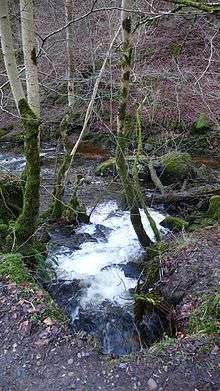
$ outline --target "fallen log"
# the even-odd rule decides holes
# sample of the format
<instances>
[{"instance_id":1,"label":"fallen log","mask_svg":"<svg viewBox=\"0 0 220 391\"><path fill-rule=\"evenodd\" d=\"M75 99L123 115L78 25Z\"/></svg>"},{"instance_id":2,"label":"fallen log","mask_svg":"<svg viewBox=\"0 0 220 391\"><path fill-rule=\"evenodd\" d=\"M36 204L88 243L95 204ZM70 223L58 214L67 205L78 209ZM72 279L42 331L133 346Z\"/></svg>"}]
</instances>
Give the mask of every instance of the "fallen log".
<instances>
[{"instance_id":1,"label":"fallen log","mask_svg":"<svg viewBox=\"0 0 220 391\"><path fill-rule=\"evenodd\" d=\"M169 203L177 204L184 201L195 201L193 200L200 201L198 200L209 198L214 195L220 195L220 184L218 183L219 184L202 186L195 188L191 188L187 190L181 191L171 191L164 194L157 194L159 193L154 191L154 192L150 194L149 191L146 195L147 198L151 204L171 204Z\"/></svg>"}]
</instances>

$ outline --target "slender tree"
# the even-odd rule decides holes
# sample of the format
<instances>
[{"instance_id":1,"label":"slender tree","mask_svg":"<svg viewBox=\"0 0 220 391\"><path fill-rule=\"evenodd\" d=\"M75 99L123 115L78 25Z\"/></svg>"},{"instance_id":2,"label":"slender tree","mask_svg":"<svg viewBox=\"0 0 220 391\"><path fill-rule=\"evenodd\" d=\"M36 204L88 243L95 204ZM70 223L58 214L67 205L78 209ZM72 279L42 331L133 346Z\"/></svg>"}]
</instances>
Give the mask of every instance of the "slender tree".
<instances>
[{"instance_id":1,"label":"slender tree","mask_svg":"<svg viewBox=\"0 0 220 391\"><path fill-rule=\"evenodd\" d=\"M30 107L38 118L40 115L40 104L39 87L38 74L36 52L36 41L35 24L33 12L33 0L20 0L21 29L22 33L22 45L24 57L25 72L26 76L27 98Z\"/></svg>"},{"instance_id":2,"label":"slender tree","mask_svg":"<svg viewBox=\"0 0 220 391\"><path fill-rule=\"evenodd\" d=\"M156 239L159 239L159 233L156 226L145 205L137 179L136 174L133 178L133 181L129 176L129 172L125 156L125 149L128 135L126 126L127 110L129 95L130 77L132 57L131 26L131 13L129 12L133 6L133 0L122 0L121 25L122 23L122 65L121 88L121 97L118 114L117 123L117 137L116 160L116 165L119 176L124 189L130 213L131 221L140 243L144 247L148 247L152 242L145 230L142 223L139 207L140 204L143 208L155 235Z\"/></svg>"},{"instance_id":3,"label":"slender tree","mask_svg":"<svg viewBox=\"0 0 220 391\"><path fill-rule=\"evenodd\" d=\"M8 0L0 0L0 22L1 44L4 57L5 66L13 95L24 127L25 149L26 164L25 175L25 186L23 198L23 208L21 214L15 224L15 243L21 245L28 243L33 236L37 225L37 221L39 213L39 197L40 175L39 146L39 120L36 115L31 109L26 100L21 83L18 76L16 60L13 45L11 26L10 24L8 8Z\"/></svg>"},{"instance_id":4,"label":"slender tree","mask_svg":"<svg viewBox=\"0 0 220 391\"><path fill-rule=\"evenodd\" d=\"M13 44L10 21L9 15L8 4L8 0L0 0L0 28L1 44L4 61L7 74L10 84L15 103L18 109L18 102L25 97L24 91L19 77Z\"/></svg>"}]
</instances>

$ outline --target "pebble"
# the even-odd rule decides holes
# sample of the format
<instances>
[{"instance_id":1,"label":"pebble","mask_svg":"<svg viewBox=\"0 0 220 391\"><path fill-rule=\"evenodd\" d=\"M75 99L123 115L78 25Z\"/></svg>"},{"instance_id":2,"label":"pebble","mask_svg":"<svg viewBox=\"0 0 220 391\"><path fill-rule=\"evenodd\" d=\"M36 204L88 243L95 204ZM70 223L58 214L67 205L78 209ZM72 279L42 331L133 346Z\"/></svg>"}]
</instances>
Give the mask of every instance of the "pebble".
<instances>
[{"instance_id":1,"label":"pebble","mask_svg":"<svg viewBox=\"0 0 220 391\"><path fill-rule=\"evenodd\" d=\"M124 363L120 363L118 366L118 368L122 369L126 369L127 365Z\"/></svg>"},{"instance_id":2,"label":"pebble","mask_svg":"<svg viewBox=\"0 0 220 391\"><path fill-rule=\"evenodd\" d=\"M148 388L150 391L154 391L157 390L158 387L157 384L153 378L149 378L148 383L147 381Z\"/></svg>"},{"instance_id":3,"label":"pebble","mask_svg":"<svg viewBox=\"0 0 220 391\"><path fill-rule=\"evenodd\" d=\"M219 353L219 346L215 345L212 351L211 350L211 354L215 354Z\"/></svg>"}]
</instances>

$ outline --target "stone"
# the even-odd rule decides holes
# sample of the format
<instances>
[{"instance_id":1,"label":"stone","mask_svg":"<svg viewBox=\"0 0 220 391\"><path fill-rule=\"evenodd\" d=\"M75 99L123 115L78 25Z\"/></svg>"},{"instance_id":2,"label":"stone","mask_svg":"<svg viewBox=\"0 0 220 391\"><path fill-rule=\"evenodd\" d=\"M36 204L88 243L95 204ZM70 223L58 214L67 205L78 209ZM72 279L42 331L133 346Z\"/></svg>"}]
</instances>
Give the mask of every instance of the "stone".
<instances>
[{"instance_id":1,"label":"stone","mask_svg":"<svg viewBox=\"0 0 220 391\"><path fill-rule=\"evenodd\" d=\"M153 378L149 378L148 383L147 381L148 389L151 391L153 391L158 389L157 383L156 382Z\"/></svg>"},{"instance_id":2,"label":"stone","mask_svg":"<svg viewBox=\"0 0 220 391\"><path fill-rule=\"evenodd\" d=\"M183 229L187 228L188 224L184 219L178 217L172 216L168 216L162 221L161 225L164 227L169 229L174 232L178 232L183 230Z\"/></svg>"}]
</instances>

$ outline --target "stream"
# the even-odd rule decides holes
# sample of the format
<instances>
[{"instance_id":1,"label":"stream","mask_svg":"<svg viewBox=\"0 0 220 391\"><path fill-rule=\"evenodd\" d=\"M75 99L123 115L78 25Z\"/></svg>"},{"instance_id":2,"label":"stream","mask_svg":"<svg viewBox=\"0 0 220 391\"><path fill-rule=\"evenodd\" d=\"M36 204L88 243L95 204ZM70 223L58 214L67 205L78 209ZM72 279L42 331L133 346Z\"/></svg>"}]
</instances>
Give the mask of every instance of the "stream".
<instances>
[{"instance_id":1,"label":"stream","mask_svg":"<svg viewBox=\"0 0 220 391\"><path fill-rule=\"evenodd\" d=\"M134 320L134 300L132 295L134 291L141 272L140 266L144 253L138 241L130 221L129 212L120 208L118 201L111 195L97 204L95 208L89 207L87 212L91 213L90 224L82 224L78 228L68 227L56 229L51 232L51 239L49 245L48 262L52 264L55 269L57 277L56 281L51 282L47 288L56 301L70 317L73 331L82 334L94 336L99 343L100 349L104 354L123 355L139 351L143 343L148 345L161 338L164 332L164 322L156 312L145 316L138 328ZM3 151L0 155L0 168L10 171L21 172L25 164L24 158L8 154ZM164 218L163 214L150 208L150 212L162 234L167 232L160 224ZM154 237L145 214L141 211L142 222L149 236L153 239ZM53 159L55 154L53 148L46 148L41 154L42 158ZM51 168L44 165L42 169L42 178L53 175ZM102 184L96 177L93 182L101 186Z\"/></svg>"}]
</instances>

